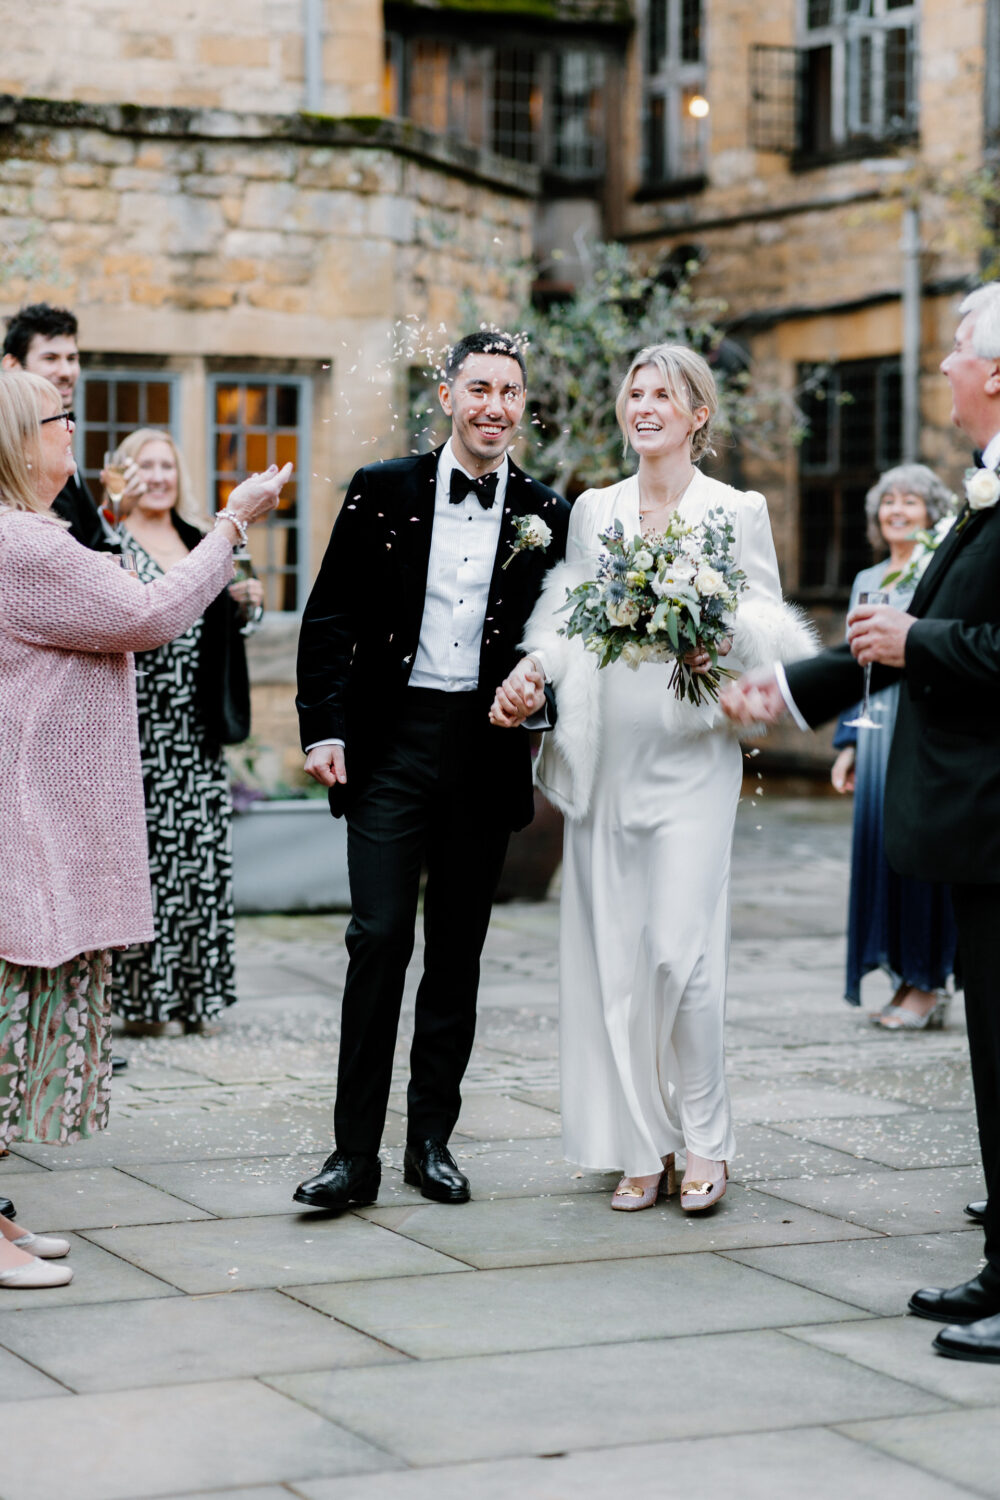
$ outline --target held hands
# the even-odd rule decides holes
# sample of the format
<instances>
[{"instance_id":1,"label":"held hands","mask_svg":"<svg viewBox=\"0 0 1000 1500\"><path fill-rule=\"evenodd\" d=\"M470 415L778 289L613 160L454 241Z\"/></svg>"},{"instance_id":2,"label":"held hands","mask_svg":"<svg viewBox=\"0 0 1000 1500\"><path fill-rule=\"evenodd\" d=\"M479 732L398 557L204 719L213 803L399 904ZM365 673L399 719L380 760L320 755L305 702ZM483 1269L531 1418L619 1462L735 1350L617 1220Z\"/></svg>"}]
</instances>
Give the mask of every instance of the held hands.
<instances>
[{"instance_id":1,"label":"held hands","mask_svg":"<svg viewBox=\"0 0 1000 1500\"><path fill-rule=\"evenodd\" d=\"M840 751L835 760L831 769L831 783L839 794L853 793L855 789L855 750L854 746L849 745Z\"/></svg>"},{"instance_id":2,"label":"held hands","mask_svg":"<svg viewBox=\"0 0 1000 1500\"><path fill-rule=\"evenodd\" d=\"M252 474L231 492L225 508L235 513L242 522L251 523L265 516L276 508L282 489L293 473L293 465L289 462L280 470L273 464L263 473Z\"/></svg>"},{"instance_id":3,"label":"held hands","mask_svg":"<svg viewBox=\"0 0 1000 1500\"><path fill-rule=\"evenodd\" d=\"M773 671L763 668L745 675L736 682L729 685L722 693L719 701L724 713L735 723L745 726L761 723L771 725L777 723L787 711L785 702Z\"/></svg>"},{"instance_id":4,"label":"held hands","mask_svg":"<svg viewBox=\"0 0 1000 1500\"><path fill-rule=\"evenodd\" d=\"M848 638L853 656L863 665L878 663L886 666L901 668L905 665L905 641L909 630L915 622L915 618L888 605L861 605L854 609L848 617Z\"/></svg>"},{"instance_id":5,"label":"held hands","mask_svg":"<svg viewBox=\"0 0 1000 1500\"><path fill-rule=\"evenodd\" d=\"M544 675L533 657L527 655L518 664L497 690L489 715L490 722L498 727L516 727L541 707L544 701Z\"/></svg>"},{"instance_id":6,"label":"held hands","mask_svg":"<svg viewBox=\"0 0 1000 1500\"><path fill-rule=\"evenodd\" d=\"M347 779L344 748L340 745L321 745L315 747L308 752L304 767L306 773L320 784L329 787L339 784L346 785Z\"/></svg>"}]
</instances>

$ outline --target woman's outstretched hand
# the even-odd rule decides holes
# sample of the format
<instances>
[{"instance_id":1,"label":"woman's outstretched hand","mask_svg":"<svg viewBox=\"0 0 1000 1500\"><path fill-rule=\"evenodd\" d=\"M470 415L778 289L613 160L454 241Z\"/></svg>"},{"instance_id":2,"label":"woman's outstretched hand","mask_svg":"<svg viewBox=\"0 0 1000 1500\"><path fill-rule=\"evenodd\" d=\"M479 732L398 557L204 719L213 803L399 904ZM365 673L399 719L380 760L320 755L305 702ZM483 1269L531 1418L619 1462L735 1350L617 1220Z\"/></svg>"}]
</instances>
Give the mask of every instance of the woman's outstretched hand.
<instances>
[{"instance_id":1,"label":"woman's outstretched hand","mask_svg":"<svg viewBox=\"0 0 1000 1500\"><path fill-rule=\"evenodd\" d=\"M276 508L282 489L292 475L293 466L290 461L280 470L273 464L265 472L252 474L232 491L226 503L226 509L232 512L244 523L252 523L264 517Z\"/></svg>"}]
</instances>

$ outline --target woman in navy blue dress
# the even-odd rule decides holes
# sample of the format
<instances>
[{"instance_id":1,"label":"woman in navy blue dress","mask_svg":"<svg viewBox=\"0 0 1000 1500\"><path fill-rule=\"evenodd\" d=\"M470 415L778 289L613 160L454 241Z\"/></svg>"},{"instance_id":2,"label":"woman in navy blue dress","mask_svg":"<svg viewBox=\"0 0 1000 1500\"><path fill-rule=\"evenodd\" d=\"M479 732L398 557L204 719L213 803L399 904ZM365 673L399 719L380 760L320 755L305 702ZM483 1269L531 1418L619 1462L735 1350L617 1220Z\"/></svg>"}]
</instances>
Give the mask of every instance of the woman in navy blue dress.
<instances>
[{"instance_id":1,"label":"woman in navy blue dress","mask_svg":"<svg viewBox=\"0 0 1000 1500\"><path fill-rule=\"evenodd\" d=\"M840 752L831 771L832 783L840 793L855 792L845 999L859 1006L861 978L877 968L889 975L896 989L889 1003L871 1019L883 1029L898 1031L943 1027L949 1001L946 987L954 968L956 937L949 887L900 876L888 867L883 848L883 793L899 689L895 684L872 697L872 715L882 727L880 731L846 727L846 721L857 717L853 709L842 715L833 742ZM909 463L886 471L865 497L869 539L876 550L890 555L857 575L852 588L851 609L862 592L885 589L891 605L905 610L933 550L916 539L915 532L931 530L952 513L953 497L929 467Z\"/></svg>"}]
</instances>

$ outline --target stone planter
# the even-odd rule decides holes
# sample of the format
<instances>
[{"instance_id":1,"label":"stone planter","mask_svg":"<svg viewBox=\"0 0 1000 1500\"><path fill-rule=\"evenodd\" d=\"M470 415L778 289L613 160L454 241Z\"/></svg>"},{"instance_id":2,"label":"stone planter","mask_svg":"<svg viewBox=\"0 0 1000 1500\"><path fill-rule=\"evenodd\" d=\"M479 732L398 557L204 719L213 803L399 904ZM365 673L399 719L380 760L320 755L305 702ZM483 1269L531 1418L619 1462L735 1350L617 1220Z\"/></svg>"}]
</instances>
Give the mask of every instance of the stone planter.
<instances>
[{"instance_id":1,"label":"stone planter","mask_svg":"<svg viewBox=\"0 0 1000 1500\"><path fill-rule=\"evenodd\" d=\"M332 819L325 799L259 801L233 818L234 883L235 906L238 913L293 912L350 909L346 846L346 826L343 819Z\"/></svg>"}]
</instances>

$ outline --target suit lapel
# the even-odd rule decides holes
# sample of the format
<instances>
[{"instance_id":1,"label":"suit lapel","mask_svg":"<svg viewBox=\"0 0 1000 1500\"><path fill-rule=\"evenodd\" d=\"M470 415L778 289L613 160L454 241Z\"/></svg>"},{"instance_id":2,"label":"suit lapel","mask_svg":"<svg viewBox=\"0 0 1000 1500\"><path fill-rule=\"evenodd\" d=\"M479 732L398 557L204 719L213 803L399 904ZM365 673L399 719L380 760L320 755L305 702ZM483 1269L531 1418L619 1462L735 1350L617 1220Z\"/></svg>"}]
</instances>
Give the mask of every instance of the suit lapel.
<instances>
[{"instance_id":1,"label":"suit lapel","mask_svg":"<svg viewBox=\"0 0 1000 1500\"><path fill-rule=\"evenodd\" d=\"M923 615L937 592L947 570L961 550L977 532L986 516L992 514L991 510L970 511L964 523L956 522L936 551L916 589L907 612L918 617Z\"/></svg>"}]
</instances>

